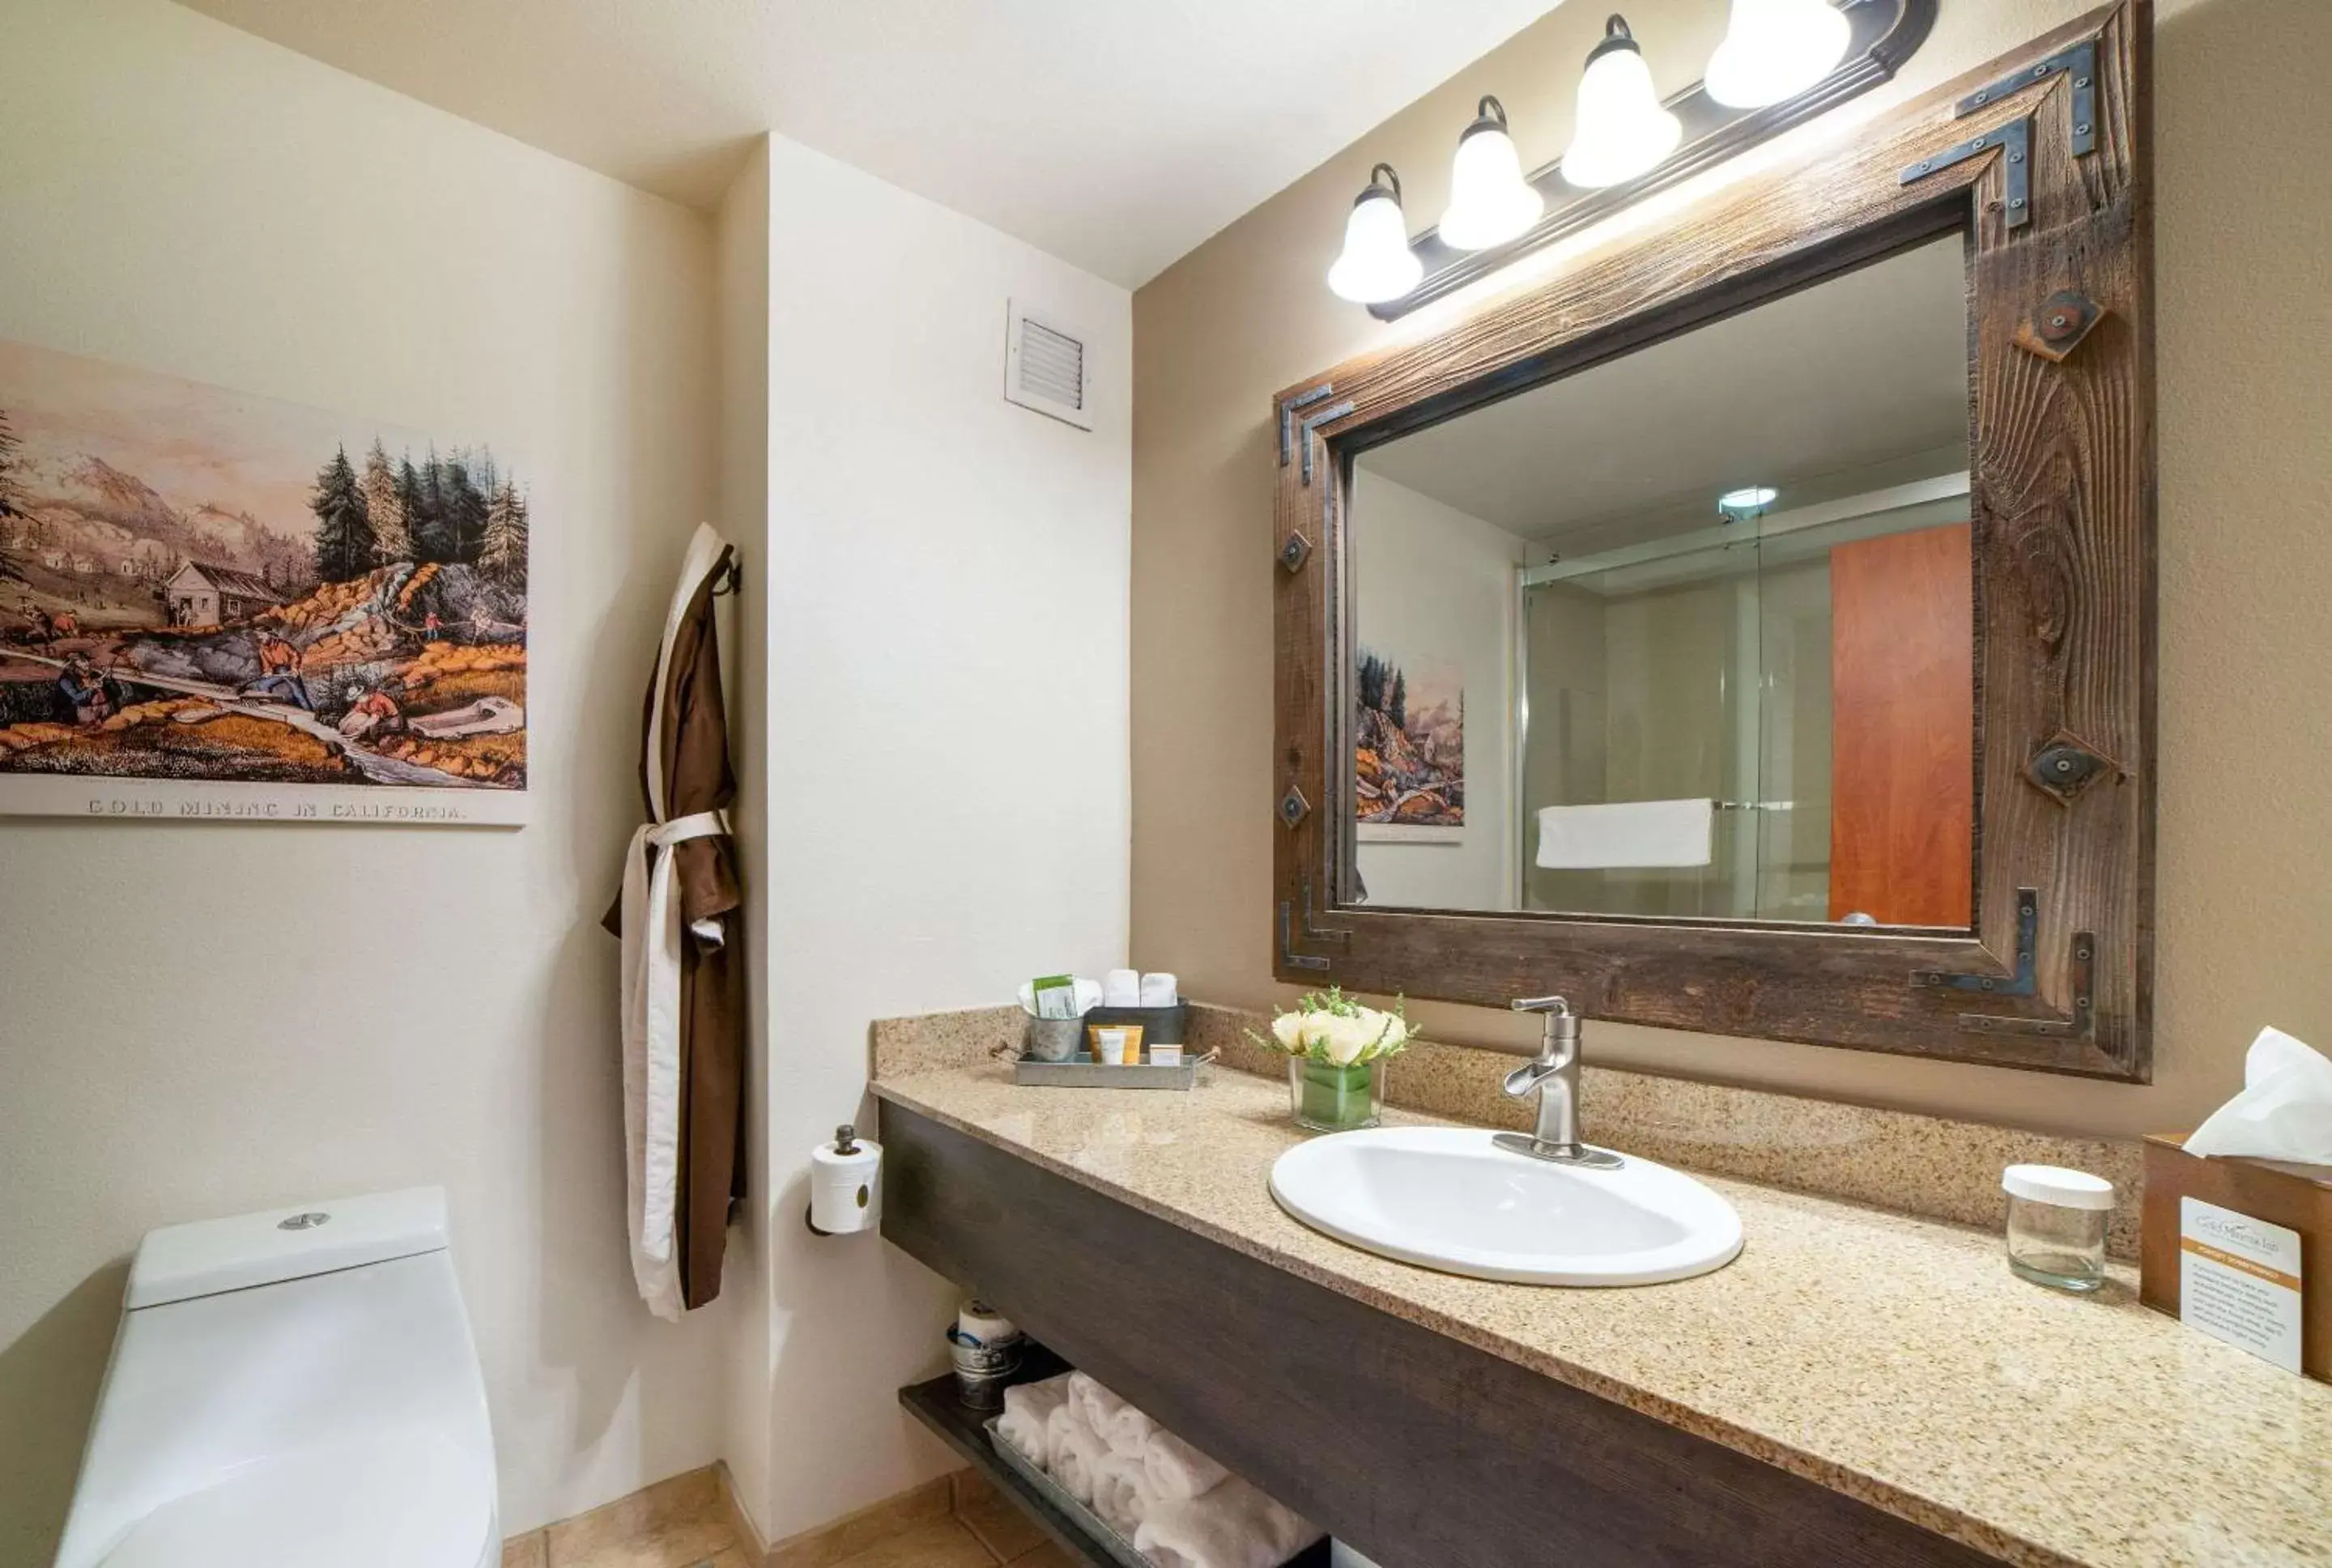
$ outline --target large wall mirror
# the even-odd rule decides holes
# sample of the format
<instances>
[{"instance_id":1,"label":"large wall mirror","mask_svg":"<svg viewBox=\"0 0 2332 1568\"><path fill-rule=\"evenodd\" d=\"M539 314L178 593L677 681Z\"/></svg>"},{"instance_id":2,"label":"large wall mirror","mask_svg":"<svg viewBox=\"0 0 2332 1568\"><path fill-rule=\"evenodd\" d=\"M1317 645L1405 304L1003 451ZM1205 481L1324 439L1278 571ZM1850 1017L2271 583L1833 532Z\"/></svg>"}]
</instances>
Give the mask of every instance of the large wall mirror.
<instances>
[{"instance_id":1,"label":"large wall mirror","mask_svg":"<svg viewBox=\"0 0 2332 1568\"><path fill-rule=\"evenodd\" d=\"M1564 378L1355 453L1346 502L1352 629L1361 659L1353 727L1352 844L1343 889L1349 902L1383 907L1830 922L1969 929L1973 924L1974 688L1966 240L1953 233Z\"/></svg>"},{"instance_id":2,"label":"large wall mirror","mask_svg":"<svg viewBox=\"0 0 2332 1568\"><path fill-rule=\"evenodd\" d=\"M2129 3L2101 11L1855 134L1852 144L1748 180L1408 343L1291 387L1279 398L1277 972L1284 978L1486 1003L1560 989L1592 1015L2135 1079L2149 1071L2152 865L2153 445L2146 11Z\"/></svg>"}]
</instances>

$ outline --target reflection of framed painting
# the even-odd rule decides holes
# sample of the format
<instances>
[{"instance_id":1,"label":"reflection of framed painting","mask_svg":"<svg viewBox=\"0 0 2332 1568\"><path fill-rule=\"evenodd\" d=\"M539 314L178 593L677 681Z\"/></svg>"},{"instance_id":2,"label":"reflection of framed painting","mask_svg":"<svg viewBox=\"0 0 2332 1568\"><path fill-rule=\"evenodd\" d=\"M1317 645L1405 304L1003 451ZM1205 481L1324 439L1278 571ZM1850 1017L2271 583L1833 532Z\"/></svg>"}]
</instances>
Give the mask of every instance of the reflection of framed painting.
<instances>
[{"instance_id":1,"label":"reflection of framed painting","mask_svg":"<svg viewBox=\"0 0 2332 1568\"><path fill-rule=\"evenodd\" d=\"M502 453L20 344L0 342L0 814L273 821L521 823L528 804L528 504L522 477Z\"/></svg>"},{"instance_id":2,"label":"reflection of framed painting","mask_svg":"<svg viewBox=\"0 0 2332 1568\"><path fill-rule=\"evenodd\" d=\"M1355 742L1356 838L1362 842L1459 843L1466 831L1464 748L1465 701L1462 674L1454 660L1404 658L1362 650L1357 680L1359 713Z\"/></svg>"}]
</instances>

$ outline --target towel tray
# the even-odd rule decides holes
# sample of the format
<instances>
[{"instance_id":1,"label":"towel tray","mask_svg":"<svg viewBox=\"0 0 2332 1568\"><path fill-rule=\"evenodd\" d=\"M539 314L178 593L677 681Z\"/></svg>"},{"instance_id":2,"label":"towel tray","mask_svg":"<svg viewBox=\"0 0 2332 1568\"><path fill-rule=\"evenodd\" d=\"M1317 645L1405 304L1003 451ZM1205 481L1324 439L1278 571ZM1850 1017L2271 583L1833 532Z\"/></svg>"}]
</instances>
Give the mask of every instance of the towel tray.
<instances>
[{"instance_id":1,"label":"towel tray","mask_svg":"<svg viewBox=\"0 0 2332 1568\"><path fill-rule=\"evenodd\" d=\"M981 1423L999 1459L1042 1496L1047 1504L1075 1522L1106 1554L1123 1568L1154 1568L1148 1558L1137 1551L1131 1542L1072 1496L1036 1462L1022 1454L999 1434L996 1417Z\"/></svg>"}]
</instances>

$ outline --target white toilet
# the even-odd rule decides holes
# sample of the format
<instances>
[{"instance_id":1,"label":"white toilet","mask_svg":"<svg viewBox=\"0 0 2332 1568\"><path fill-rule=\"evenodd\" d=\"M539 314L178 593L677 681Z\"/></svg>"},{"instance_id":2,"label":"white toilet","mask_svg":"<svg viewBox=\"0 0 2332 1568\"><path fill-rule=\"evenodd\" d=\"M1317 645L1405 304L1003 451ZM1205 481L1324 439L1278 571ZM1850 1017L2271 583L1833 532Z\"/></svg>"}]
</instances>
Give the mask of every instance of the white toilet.
<instances>
[{"instance_id":1,"label":"white toilet","mask_svg":"<svg viewBox=\"0 0 2332 1568\"><path fill-rule=\"evenodd\" d=\"M56 1568L477 1568L500 1561L495 1468L482 1377L447 1247L444 1192L429 1187L158 1230L141 1241Z\"/></svg>"}]
</instances>

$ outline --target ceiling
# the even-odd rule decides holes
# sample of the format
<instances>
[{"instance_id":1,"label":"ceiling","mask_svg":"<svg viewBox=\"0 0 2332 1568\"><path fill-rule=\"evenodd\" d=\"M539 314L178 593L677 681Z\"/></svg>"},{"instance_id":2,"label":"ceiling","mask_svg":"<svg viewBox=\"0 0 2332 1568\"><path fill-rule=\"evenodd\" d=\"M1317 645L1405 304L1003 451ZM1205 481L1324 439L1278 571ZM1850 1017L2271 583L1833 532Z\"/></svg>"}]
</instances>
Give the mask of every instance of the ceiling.
<instances>
[{"instance_id":1,"label":"ceiling","mask_svg":"<svg viewBox=\"0 0 2332 1568\"><path fill-rule=\"evenodd\" d=\"M1964 469L1970 394L1965 265L1961 237L1954 234L1362 453L1359 466L1524 538L1582 555L1680 522L1714 524L1718 495L1753 483L1781 486L1780 509L1829 496L1821 477L1862 473L1881 483L1916 476L1869 475L1874 465L1919 453L1932 472L1935 449L1960 448L1954 468Z\"/></svg>"},{"instance_id":2,"label":"ceiling","mask_svg":"<svg viewBox=\"0 0 2332 1568\"><path fill-rule=\"evenodd\" d=\"M755 136L774 129L1131 288L1143 282L1208 237L1543 14L1558 0L1339 0L1331 7L1298 0L186 0L196 10L629 183L703 209L715 205Z\"/></svg>"}]
</instances>

